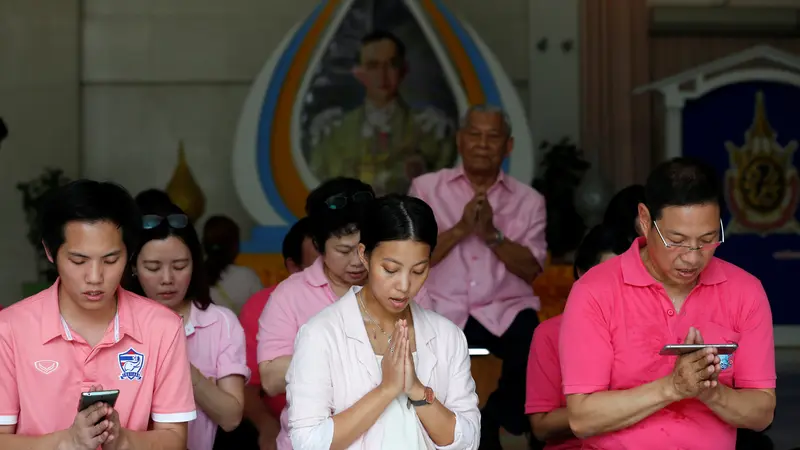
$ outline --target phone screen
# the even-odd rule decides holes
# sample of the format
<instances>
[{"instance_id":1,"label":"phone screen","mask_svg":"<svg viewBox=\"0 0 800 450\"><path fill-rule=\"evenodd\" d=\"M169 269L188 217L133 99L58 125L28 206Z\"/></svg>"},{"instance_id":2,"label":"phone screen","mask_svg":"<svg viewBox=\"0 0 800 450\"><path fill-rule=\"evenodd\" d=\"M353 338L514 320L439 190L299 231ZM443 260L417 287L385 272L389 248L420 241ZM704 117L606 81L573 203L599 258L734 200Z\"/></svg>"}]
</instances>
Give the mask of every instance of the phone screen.
<instances>
[{"instance_id":1,"label":"phone screen","mask_svg":"<svg viewBox=\"0 0 800 450\"><path fill-rule=\"evenodd\" d=\"M103 391L84 392L82 394L79 402L78 411L82 411L96 403L105 403L113 407L115 406L119 394L119 390L107 390Z\"/></svg>"},{"instance_id":2,"label":"phone screen","mask_svg":"<svg viewBox=\"0 0 800 450\"><path fill-rule=\"evenodd\" d=\"M723 355L729 355L735 352L738 347L738 344L670 344L664 346L659 353L660 355L677 356L694 352L709 347L717 349L718 354Z\"/></svg>"}]
</instances>

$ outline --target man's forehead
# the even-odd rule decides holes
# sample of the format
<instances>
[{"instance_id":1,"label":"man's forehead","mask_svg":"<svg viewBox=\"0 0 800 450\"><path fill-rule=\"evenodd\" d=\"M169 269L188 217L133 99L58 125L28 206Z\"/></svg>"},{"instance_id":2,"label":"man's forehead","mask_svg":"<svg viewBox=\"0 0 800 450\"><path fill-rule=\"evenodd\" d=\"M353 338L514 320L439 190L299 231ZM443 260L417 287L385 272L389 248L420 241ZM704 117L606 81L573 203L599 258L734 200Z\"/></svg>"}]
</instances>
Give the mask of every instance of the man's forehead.
<instances>
[{"instance_id":1,"label":"man's forehead","mask_svg":"<svg viewBox=\"0 0 800 450\"><path fill-rule=\"evenodd\" d=\"M361 53L363 61L374 60L390 60L396 57L396 48L394 43L388 39L377 40L363 45Z\"/></svg>"},{"instance_id":2,"label":"man's forehead","mask_svg":"<svg viewBox=\"0 0 800 450\"><path fill-rule=\"evenodd\" d=\"M660 224L662 223L665 228L680 232L681 230L696 231L702 230L713 231L719 228L720 218L719 208L717 205L705 204L703 205L671 206L662 209Z\"/></svg>"}]
</instances>

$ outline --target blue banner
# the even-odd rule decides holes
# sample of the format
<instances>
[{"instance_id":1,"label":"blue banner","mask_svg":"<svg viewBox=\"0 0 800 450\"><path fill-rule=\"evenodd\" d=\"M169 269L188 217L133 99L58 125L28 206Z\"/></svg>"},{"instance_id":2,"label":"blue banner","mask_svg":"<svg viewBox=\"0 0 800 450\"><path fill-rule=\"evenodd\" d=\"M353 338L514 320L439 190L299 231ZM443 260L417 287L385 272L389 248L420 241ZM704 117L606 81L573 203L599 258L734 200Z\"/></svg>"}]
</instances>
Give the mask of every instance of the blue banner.
<instances>
[{"instance_id":1,"label":"blue banner","mask_svg":"<svg viewBox=\"0 0 800 450\"><path fill-rule=\"evenodd\" d=\"M775 324L800 324L800 302L797 297L796 278L800 277L800 226L798 222L798 194L800 183L796 168L800 162L795 151L800 134L800 123L797 119L797 108L800 103L800 87L772 82L743 82L722 87L686 104L683 114L683 151L685 155L700 158L715 166L723 183L725 199L722 215L725 228L725 242L716 252L717 256L746 270L760 279L769 297Z\"/></svg>"}]
</instances>

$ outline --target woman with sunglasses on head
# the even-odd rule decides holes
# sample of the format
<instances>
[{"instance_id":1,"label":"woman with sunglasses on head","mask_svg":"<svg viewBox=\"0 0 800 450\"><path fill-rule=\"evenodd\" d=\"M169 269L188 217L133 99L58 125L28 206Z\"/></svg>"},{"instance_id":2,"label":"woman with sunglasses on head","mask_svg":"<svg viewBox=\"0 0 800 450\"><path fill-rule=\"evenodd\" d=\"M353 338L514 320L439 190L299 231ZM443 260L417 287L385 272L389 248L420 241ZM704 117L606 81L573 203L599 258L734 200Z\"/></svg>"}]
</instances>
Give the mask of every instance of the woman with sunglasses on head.
<instances>
[{"instance_id":1,"label":"woman with sunglasses on head","mask_svg":"<svg viewBox=\"0 0 800 450\"><path fill-rule=\"evenodd\" d=\"M420 199L401 195L390 195L376 200L368 209L357 253L369 275L363 287L353 286L340 301L322 311L300 330L293 359L287 375L290 435L295 450L349 449L361 448L390 450L397 449L411 450L439 448L456 449L478 449L480 416L467 343L463 333L456 325L439 315L419 307L414 301L429 273L431 255L436 245L438 230L433 210Z\"/></svg>"},{"instance_id":2,"label":"woman with sunglasses on head","mask_svg":"<svg viewBox=\"0 0 800 450\"><path fill-rule=\"evenodd\" d=\"M235 315L229 309L213 304L209 296L209 288L206 281L201 244L195 230L182 210L174 205L162 205L155 209L143 212L143 231L138 250L133 254L129 290L157 301L183 317L195 400L198 407L197 419L189 424L188 448L192 450L212 450L218 425L227 432L235 429L241 421L244 401L244 384L250 375L246 360L244 332Z\"/></svg>"},{"instance_id":3,"label":"woman with sunglasses on head","mask_svg":"<svg viewBox=\"0 0 800 450\"><path fill-rule=\"evenodd\" d=\"M314 315L340 298L354 285L361 285L366 277L366 270L358 256L357 251L364 208L374 199L374 192L369 185L353 178L336 178L323 183L309 194L306 203L306 212L310 223L313 244L321 256L308 268L287 278L276 287L260 317L259 324L257 355L262 386L269 396L275 396L285 392L285 375L292 357L297 331ZM292 448L286 429L286 408L281 415L281 429L277 441L279 450L288 450Z\"/></svg>"}]
</instances>

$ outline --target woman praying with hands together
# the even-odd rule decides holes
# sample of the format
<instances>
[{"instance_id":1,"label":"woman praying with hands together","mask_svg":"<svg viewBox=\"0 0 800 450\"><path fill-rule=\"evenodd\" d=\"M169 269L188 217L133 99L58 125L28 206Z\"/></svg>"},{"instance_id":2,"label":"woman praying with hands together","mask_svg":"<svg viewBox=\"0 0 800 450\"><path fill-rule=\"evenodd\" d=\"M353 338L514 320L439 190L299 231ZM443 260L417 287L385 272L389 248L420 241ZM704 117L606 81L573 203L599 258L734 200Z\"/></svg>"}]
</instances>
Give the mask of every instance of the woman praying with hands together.
<instances>
[{"instance_id":1,"label":"woman praying with hands together","mask_svg":"<svg viewBox=\"0 0 800 450\"><path fill-rule=\"evenodd\" d=\"M436 244L438 230L432 209L421 200L406 196L392 195L375 200L370 206L361 233L359 255L369 274L364 287L354 286L337 302L323 310L300 329L295 346L295 353L286 377L289 408L289 430L294 450L391 449L478 449L480 416L466 339L458 326L437 314L419 307L414 300L429 273L431 254Z\"/></svg>"}]
</instances>

